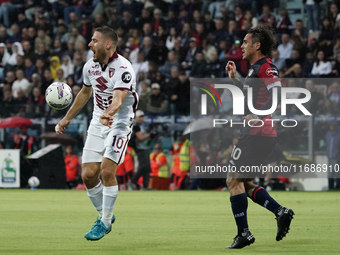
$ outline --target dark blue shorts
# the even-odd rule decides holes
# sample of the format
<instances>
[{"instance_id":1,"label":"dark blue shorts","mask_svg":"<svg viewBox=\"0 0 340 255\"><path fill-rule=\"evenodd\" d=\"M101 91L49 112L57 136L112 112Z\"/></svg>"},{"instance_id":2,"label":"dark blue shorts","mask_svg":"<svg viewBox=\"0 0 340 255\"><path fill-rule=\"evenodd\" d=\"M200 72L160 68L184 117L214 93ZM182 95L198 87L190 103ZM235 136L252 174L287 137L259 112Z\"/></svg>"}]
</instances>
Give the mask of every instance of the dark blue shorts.
<instances>
[{"instance_id":1,"label":"dark blue shorts","mask_svg":"<svg viewBox=\"0 0 340 255\"><path fill-rule=\"evenodd\" d=\"M235 166L238 171L242 166L258 166L265 165L266 158L270 155L274 148L276 143L276 137L268 137L252 135L240 135L238 142L234 147L228 162L231 166Z\"/></svg>"}]
</instances>

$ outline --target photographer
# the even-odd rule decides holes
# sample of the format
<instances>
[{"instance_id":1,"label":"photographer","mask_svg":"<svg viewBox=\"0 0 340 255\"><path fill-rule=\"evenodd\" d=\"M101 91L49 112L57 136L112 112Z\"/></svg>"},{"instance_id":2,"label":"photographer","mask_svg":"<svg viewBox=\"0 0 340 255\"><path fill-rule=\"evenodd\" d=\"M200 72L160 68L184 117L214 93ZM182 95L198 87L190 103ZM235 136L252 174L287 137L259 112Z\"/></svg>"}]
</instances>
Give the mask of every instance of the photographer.
<instances>
[{"instance_id":1,"label":"photographer","mask_svg":"<svg viewBox=\"0 0 340 255\"><path fill-rule=\"evenodd\" d=\"M150 134L146 133L145 129L142 124L144 119L144 112L140 110L136 110L135 124L133 127L133 131L134 135L131 139L131 144L130 146L134 148L138 159L139 165L137 171L133 177L131 181L135 186L142 175L143 177L143 185L144 189L148 189L149 181L149 175L151 170L150 167L149 151L147 141L148 137L152 139L158 134L154 129Z\"/></svg>"}]
</instances>

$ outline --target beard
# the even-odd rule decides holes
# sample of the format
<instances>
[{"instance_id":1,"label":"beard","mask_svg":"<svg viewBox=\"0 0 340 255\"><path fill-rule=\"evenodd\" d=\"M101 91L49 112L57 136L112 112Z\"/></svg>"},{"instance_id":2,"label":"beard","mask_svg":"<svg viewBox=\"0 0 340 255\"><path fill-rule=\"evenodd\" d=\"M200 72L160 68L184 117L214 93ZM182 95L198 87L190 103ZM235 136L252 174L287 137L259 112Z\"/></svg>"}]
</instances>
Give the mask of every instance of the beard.
<instances>
[{"instance_id":1,"label":"beard","mask_svg":"<svg viewBox=\"0 0 340 255\"><path fill-rule=\"evenodd\" d=\"M96 51L95 56L93 59L94 62L98 62L100 63L104 61L106 57L106 53L104 49L100 48Z\"/></svg>"},{"instance_id":2,"label":"beard","mask_svg":"<svg viewBox=\"0 0 340 255\"><path fill-rule=\"evenodd\" d=\"M248 53L243 55L242 58L242 60L249 62L252 58L254 55L255 54L250 54L248 51Z\"/></svg>"}]
</instances>

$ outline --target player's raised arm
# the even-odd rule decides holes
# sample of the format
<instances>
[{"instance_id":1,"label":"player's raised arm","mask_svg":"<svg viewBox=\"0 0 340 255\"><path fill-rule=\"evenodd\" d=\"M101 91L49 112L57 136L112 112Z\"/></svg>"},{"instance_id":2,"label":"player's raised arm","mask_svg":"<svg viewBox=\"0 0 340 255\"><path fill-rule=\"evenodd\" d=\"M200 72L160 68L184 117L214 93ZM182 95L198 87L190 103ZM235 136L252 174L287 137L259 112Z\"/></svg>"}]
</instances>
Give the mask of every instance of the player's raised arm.
<instances>
[{"instance_id":1,"label":"player's raised arm","mask_svg":"<svg viewBox=\"0 0 340 255\"><path fill-rule=\"evenodd\" d=\"M116 89L113 93L112 103L100 117L100 122L105 126L111 127L111 126L113 123L113 115L116 114L122 105L126 96L128 92L127 90Z\"/></svg>"},{"instance_id":2,"label":"player's raised arm","mask_svg":"<svg viewBox=\"0 0 340 255\"><path fill-rule=\"evenodd\" d=\"M228 62L225 68L228 73L229 78L232 80L233 84L242 89L243 88L243 84L242 83L236 76L236 66L234 62L232 61L228 61Z\"/></svg>"},{"instance_id":3,"label":"player's raised arm","mask_svg":"<svg viewBox=\"0 0 340 255\"><path fill-rule=\"evenodd\" d=\"M229 78L232 78L230 79L236 78L236 66L234 62L232 61L228 61L228 62L225 68L228 73Z\"/></svg>"},{"instance_id":4,"label":"player's raised arm","mask_svg":"<svg viewBox=\"0 0 340 255\"><path fill-rule=\"evenodd\" d=\"M72 105L63 119L56 125L55 130L57 134L61 134L65 129L71 122L71 121L84 106L88 101L90 98L92 94L92 87L90 86L83 85L82 89L80 91L76 97Z\"/></svg>"}]
</instances>

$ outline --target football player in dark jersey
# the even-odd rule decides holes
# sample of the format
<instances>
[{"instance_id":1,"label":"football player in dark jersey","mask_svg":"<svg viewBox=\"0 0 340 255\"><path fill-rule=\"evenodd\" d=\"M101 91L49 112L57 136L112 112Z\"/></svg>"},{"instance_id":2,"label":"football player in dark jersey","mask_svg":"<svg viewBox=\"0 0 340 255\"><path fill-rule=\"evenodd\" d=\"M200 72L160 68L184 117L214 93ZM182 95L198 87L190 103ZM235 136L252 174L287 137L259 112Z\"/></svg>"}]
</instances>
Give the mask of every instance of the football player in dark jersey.
<instances>
[{"instance_id":1,"label":"football player in dark jersey","mask_svg":"<svg viewBox=\"0 0 340 255\"><path fill-rule=\"evenodd\" d=\"M272 51L276 44L276 41L272 31L261 27L257 27L249 30L244 39L241 47L243 52L242 58L251 64L244 86L236 76L236 67L234 62L229 61L226 66L226 70L229 76L237 87L245 90L252 88L252 101L253 105L256 110L270 110L274 99L277 95L279 102L281 88L281 84L276 66L271 61L270 56ZM230 195L231 206L238 230L238 233L233 242L227 249L238 249L254 243L255 239L249 230L247 220L247 207L248 205L247 196L276 215L277 223L277 233L276 240L280 241L288 232L294 213L291 209L283 207L270 196L265 189L253 183L253 179L241 173L228 173L227 184ZM236 167L237 171L246 166L260 166L269 155L275 146L276 140L276 133L271 114L260 116L255 115L249 110L247 102L247 93L245 93L245 105L244 120L245 126L241 128L238 142L234 147L233 151L229 160L229 164Z\"/></svg>"}]
</instances>

